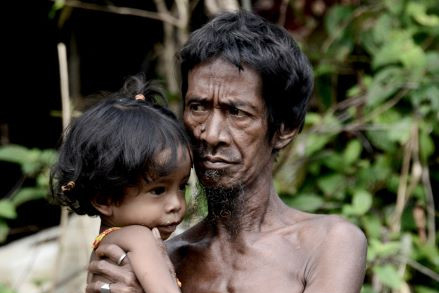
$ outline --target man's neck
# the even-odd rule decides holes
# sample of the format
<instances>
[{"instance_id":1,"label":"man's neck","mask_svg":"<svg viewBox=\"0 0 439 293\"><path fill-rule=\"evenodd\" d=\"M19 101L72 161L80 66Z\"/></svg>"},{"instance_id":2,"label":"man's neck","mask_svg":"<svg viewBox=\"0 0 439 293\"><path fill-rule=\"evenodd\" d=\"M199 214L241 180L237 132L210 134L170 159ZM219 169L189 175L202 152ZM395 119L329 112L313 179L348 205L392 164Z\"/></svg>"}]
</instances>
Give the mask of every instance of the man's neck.
<instances>
[{"instance_id":1,"label":"man's neck","mask_svg":"<svg viewBox=\"0 0 439 293\"><path fill-rule=\"evenodd\" d=\"M281 212L285 206L281 201L275 191L271 177L265 179L261 178L252 185L237 187L229 189L209 188L205 190L208 202L209 213L207 217L207 223L211 225L213 233L223 234L231 238L238 238L240 234L247 232L257 232L265 229L267 224L270 225L276 221L275 219ZM275 214L271 211L277 211Z\"/></svg>"}]
</instances>

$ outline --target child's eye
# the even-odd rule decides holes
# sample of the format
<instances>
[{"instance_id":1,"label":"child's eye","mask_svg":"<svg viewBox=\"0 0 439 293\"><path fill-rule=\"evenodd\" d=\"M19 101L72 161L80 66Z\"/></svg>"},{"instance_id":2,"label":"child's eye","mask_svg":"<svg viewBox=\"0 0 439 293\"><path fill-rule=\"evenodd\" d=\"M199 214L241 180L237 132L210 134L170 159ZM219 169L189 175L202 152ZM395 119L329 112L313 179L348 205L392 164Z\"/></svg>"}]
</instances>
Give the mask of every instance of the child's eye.
<instances>
[{"instance_id":1,"label":"child's eye","mask_svg":"<svg viewBox=\"0 0 439 293\"><path fill-rule=\"evenodd\" d=\"M155 195L160 195L164 193L165 192L165 188L163 187L158 187L153 189L149 192Z\"/></svg>"}]
</instances>

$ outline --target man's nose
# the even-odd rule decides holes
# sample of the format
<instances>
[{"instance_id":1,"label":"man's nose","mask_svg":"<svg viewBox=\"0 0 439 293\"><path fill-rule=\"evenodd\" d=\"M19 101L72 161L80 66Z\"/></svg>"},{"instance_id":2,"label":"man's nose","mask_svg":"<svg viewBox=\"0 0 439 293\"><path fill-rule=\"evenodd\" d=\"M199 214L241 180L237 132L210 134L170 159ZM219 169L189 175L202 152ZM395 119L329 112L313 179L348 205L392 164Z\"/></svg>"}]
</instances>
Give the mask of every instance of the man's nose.
<instances>
[{"instance_id":1,"label":"man's nose","mask_svg":"<svg viewBox=\"0 0 439 293\"><path fill-rule=\"evenodd\" d=\"M200 139L204 141L211 146L216 146L220 144L227 144L229 141L228 128L225 117L219 110L214 110L209 116L201 127Z\"/></svg>"}]
</instances>

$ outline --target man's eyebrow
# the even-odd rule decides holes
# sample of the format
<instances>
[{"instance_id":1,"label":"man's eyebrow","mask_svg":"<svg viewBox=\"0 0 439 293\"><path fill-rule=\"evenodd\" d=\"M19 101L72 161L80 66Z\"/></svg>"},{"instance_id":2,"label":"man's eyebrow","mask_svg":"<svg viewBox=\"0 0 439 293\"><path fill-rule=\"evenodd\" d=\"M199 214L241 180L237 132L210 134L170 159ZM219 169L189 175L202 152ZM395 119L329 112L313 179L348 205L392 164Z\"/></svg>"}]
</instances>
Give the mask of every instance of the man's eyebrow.
<instances>
[{"instance_id":1,"label":"man's eyebrow","mask_svg":"<svg viewBox=\"0 0 439 293\"><path fill-rule=\"evenodd\" d=\"M190 95L185 97L185 101L191 100L189 101L193 102L202 102L207 100L207 98L198 96L197 96Z\"/></svg>"},{"instance_id":2,"label":"man's eyebrow","mask_svg":"<svg viewBox=\"0 0 439 293\"><path fill-rule=\"evenodd\" d=\"M255 111L257 111L257 109L253 104L246 102L242 101L238 101L228 100L230 101L225 101L221 102L221 105L228 107L240 108L244 108L245 109L249 108Z\"/></svg>"}]
</instances>

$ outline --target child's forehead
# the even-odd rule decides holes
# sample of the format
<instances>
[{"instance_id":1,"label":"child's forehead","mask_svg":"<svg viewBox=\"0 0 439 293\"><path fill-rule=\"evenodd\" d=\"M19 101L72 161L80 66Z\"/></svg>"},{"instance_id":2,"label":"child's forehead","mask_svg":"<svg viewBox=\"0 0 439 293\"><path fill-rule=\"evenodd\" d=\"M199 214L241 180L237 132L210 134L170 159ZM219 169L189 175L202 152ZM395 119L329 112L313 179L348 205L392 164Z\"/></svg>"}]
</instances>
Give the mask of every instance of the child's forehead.
<instances>
[{"instance_id":1,"label":"child's forehead","mask_svg":"<svg viewBox=\"0 0 439 293\"><path fill-rule=\"evenodd\" d=\"M161 177L166 176L173 172L175 169L188 164L192 165L192 158L191 153L188 147L183 145L178 145L173 148L171 147L164 148L154 154L154 156L151 161L153 162L147 168L146 178L145 179L149 182L156 180Z\"/></svg>"},{"instance_id":2,"label":"child's forehead","mask_svg":"<svg viewBox=\"0 0 439 293\"><path fill-rule=\"evenodd\" d=\"M185 158L190 158L190 152L187 146L179 145L178 146L172 147L166 147L156 152L153 159L154 163L159 166L168 165L169 161L187 159Z\"/></svg>"}]
</instances>

